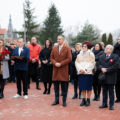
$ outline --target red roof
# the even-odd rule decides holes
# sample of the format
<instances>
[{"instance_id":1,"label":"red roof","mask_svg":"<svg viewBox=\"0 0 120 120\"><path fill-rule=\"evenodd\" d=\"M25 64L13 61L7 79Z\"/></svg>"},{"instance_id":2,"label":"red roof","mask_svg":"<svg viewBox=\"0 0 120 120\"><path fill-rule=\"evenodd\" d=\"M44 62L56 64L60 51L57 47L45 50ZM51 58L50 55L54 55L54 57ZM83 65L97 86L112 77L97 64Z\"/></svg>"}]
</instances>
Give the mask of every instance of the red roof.
<instances>
[{"instance_id":1,"label":"red roof","mask_svg":"<svg viewBox=\"0 0 120 120\"><path fill-rule=\"evenodd\" d=\"M0 35L4 35L6 31L6 29L2 29L1 27L0 31Z\"/></svg>"}]
</instances>

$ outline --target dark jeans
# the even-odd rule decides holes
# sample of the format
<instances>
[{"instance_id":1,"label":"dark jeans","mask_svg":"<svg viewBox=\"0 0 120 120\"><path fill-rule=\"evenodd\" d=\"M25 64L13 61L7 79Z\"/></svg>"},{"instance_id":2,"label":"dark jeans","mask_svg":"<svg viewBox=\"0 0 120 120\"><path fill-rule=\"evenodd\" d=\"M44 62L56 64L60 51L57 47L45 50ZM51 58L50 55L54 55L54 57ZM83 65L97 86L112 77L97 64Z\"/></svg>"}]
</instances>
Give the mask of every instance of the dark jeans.
<instances>
[{"instance_id":1,"label":"dark jeans","mask_svg":"<svg viewBox=\"0 0 120 120\"><path fill-rule=\"evenodd\" d=\"M35 81L37 86L38 84L39 86L39 69L38 62L34 63L31 63L30 61L28 68L28 77L27 75L28 87L30 84L30 78L32 78L32 81Z\"/></svg>"},{"instance_id":2,"label":"dark jeans","mask_svg":"<svg viewBox=\"0 0 120 120\"><path fill-rule=\"evenodd\" d=\"M59 101L59 86L61 83L61 87L63 99L62 98L63 102L67 102L66 101L68 90L68 82L62 82L56 81L55 83L54 81L54 85L55 97L55 101Z\"/></svg>"},{"instance_id":3,"label":"dark jeans","mask_svg":"<svg viewBox=\"0 0 120 120\"><path fill-rule=\"evenodd\" d=\"M5 83L5 80L4 80L2 75L0 75L0 94L2 94L3 95Z\"/></svg>"},{"instance_id":4,"label":"dark jeans","mask_svg":"<svg viewBox=\"0 0 120 120\"><path fill-rule=\"evenodd\" d=\"M108 95L109 92L109 104L110 106L114 106L114 85L103 85L103 105L107 105Z\"/></svg>"},{"instance_id":5,"label":"dark jeans","mask_svg":"<svg viewBox=\"0 0 120 120\"><path fill-rule=\"evenodd\" d=\"M17 85L17 94L21 95L22 88L21 87L21 80L23 84L23 90L24 94L22 95L28 95L27 82L27 78L26 80L27 76L27 71L22 71L18 70L14 73L16 73Z\"/></svg>"}]
</instances>

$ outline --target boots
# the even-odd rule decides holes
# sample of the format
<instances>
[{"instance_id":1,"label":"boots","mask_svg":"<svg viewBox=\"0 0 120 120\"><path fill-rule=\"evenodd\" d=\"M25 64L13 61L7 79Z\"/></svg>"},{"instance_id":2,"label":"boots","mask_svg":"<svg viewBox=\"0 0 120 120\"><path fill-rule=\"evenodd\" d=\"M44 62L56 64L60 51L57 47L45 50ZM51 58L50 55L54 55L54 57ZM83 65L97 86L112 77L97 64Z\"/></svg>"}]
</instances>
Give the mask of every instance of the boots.
<instances>
[{"instance_id":1,"label":"boots","mask_svg":"<svg viewBox=\"0 0 120 120\"><path fill-rule=\"evenodd\" d=\"M85 106L90 106L90 98L87 98L87 100Z\"/></svg>"},{"instance_id":2,"label":"boots","mask_svg":"<svg viewBox=\"0 0 120 120\"><path fill-rule=\"evenodd\" d=\"M78 96L79 95L75 94L74 95L72 98L72 99L76 99Z\"/></svg>"},{"instance_id":3,"label":"boots","mask_svg":"<svg viewBox=\"0 0 120 120\"><path fill-rule=\"evenodd\" d=\"M80 106L82 106L86 105L86 100L87 99L83 98L81 103Z\"/></svg>"},{"instance_id":4,"label":"boots","mask_svg":"<svg viewBox=\"0 0 120 120\"><path fill-rule=\"evenodd\" d=\"M40 85L39 87L39 82L40 81L36 82L36 88L37 90L41 90Z\"/></svg>"}]
</instances>

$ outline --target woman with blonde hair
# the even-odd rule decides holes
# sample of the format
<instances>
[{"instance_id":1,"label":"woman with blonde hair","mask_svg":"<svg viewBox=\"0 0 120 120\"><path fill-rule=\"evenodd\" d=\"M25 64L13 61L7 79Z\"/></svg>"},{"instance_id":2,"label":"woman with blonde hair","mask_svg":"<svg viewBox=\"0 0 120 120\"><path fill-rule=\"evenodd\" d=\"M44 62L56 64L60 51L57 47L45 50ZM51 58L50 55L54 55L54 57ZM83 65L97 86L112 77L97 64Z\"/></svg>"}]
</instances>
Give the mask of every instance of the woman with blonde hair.
<instances>
[{"instance_id":1,"label":"woman with blonde hair","mask_svg":"<svg viewBox=\"0 0 120 120\"><path fill-rule=\"evenodd\" d=\"M95 57L91 50L88 49L91 49L92 44L90 42L86 41L84 43L83 41L82 48L82 49L80 53L77 57L76 62L75 60L75 64L77 71L78 77L79 89L82 90L82 104L81 102L80 106L89 106L90 104L90 100L92 87L93 75L93 71L95 64ZM86 98L87 95L87 100Z\"/></svg>"},{"instance_id":2,"label":"woman with blonde hair","mask_svg":"<svg viewBox=\"0 0 120 120\"><path fill-rule=\"evenodd\" d=\"M72 67L71 72L71 78L74 82L74 97L73 95L72 99L76 99L78 96L77 90L78 88L78 77L75 65L75 61L77 57L77 56L80 52L82 47L82 44L80 43L76 43L75 46L75 52L72 53L72 56L71 69ZM79 90L79 100L81 97L81 90Z\"/></svg>"}]
</instances>

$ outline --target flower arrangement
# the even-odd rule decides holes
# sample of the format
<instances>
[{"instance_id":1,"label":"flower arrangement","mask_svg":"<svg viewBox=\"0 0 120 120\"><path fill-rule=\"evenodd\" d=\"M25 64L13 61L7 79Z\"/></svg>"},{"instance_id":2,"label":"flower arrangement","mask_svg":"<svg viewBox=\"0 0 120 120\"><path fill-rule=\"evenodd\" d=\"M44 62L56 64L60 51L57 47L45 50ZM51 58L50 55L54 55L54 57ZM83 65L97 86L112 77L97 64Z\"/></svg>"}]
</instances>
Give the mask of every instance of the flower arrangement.
<instances>
[{"instance_id":1,"label":"flower arrangement","mask_svg":"<svg viewBox=\"0 0 120 120\"><path fill-rule=\"evenodd\" d=\"M10 52L7 48L3 48L5 49L0 53L0 60L5 58L6 55L10 54Z\"/></svg>"}]
</instances>

